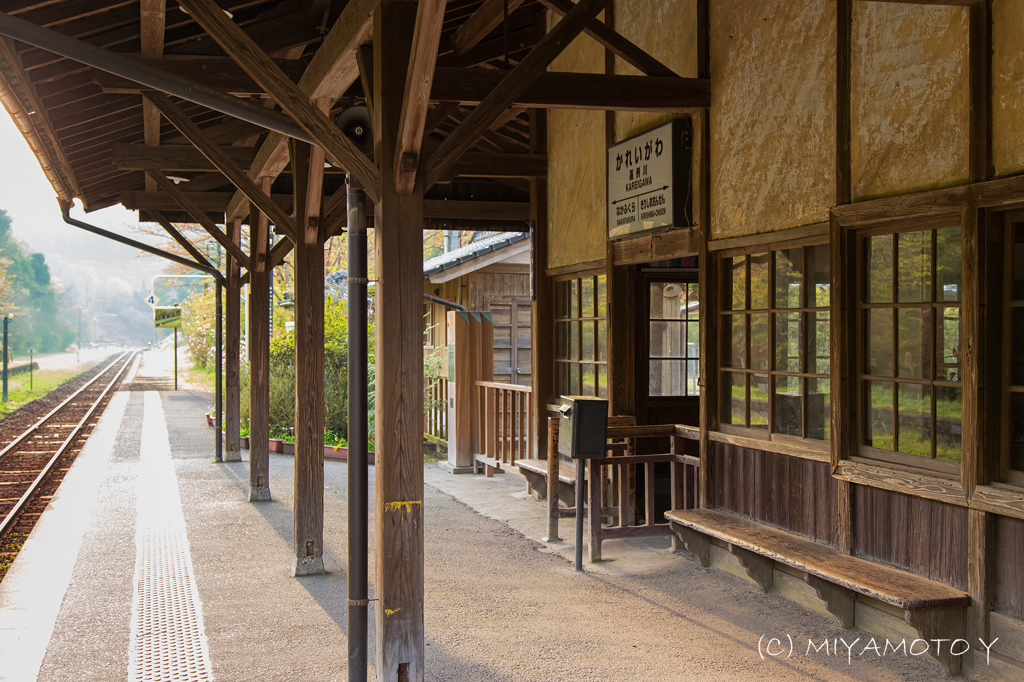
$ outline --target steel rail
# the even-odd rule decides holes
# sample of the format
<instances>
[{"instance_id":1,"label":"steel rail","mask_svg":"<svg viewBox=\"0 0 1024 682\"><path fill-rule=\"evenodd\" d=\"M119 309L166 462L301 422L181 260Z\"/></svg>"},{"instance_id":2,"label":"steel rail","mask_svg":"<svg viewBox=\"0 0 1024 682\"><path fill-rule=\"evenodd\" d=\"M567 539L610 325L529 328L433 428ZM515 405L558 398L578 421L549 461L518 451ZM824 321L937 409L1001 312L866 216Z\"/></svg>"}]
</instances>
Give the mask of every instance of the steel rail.
<instances>
[{"instance_id":1,"label":"steel rail","mask_svg":"<svg viewBox=\"0 0 1024 682\"><path fill-rule=\"evenodd\" d=\"M49 419L70 402L101 377L112 367L123 359L131 351L127 351L111 363L52 410L0 451L0 459L10 451L30 436Z\"/></svg>"},{"instance_id":2,"label":"steel rail","mask_svg":"<svg viewBox=\"0 0 1024 682\"><path fill-rule=\"evenodd\" d=\"M31 499L43 481L53 468L59 458L67 449L74 440L113 386L135 359L136 351L129 351L102 371L93 381L102 376L115 364L121 360L127 355L128 359L107 385L72 431L67 437L19 500L0 523L0 538L4 537L14 524L18 516ZM81 388L76 394L81 393Z\"/></svg>"}]
</instances>

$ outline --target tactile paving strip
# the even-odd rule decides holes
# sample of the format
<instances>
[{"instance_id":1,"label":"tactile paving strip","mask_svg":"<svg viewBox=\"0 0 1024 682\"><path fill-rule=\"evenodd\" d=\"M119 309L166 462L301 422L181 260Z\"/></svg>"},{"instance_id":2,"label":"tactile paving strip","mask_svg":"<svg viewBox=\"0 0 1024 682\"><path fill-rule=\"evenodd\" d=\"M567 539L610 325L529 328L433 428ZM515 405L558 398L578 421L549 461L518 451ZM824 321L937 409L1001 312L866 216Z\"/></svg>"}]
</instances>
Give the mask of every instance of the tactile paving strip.
<instances>
[{"instance_id":1,"label":"tactile paving strip","mask_svg":"<svg viewBox=\"0 0 1024 682\"><path fill-rule=\"evenodd\" d=\"M186 531L162 411L157 394L147 392L143 434L143 450L140 460L138 487L137 553L128 676L128 681L213 680L203 626L201 608L193 572Z\"/></svg>"}]
</instances>

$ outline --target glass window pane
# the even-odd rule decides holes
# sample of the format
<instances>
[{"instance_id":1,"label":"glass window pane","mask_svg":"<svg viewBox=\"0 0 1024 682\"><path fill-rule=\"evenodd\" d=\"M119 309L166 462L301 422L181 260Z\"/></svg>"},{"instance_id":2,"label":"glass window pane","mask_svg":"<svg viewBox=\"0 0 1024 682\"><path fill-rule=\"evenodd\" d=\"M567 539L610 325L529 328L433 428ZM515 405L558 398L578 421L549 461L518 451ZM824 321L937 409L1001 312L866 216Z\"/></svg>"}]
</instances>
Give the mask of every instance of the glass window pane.
<instances>
[{"instance_id":1,"label":"glass window pane","mask_svg":"<svg viewBox=\"0 0 1024 682\"><path fill-rule=\"evenodd\" d=\"M802 289L803 283L803 249L799 247L790 249L775 251L775 307L780 308L798 308L803 307Z\"/></svg>"},{"instance_id":2,"label":"glass window pane","mask_svg":"<svg viewBox=\"0 0 1024 682\"><path fill-rule=\"evenodd\" d=\"M698 360L687 360L685 395L692 396L696 396L700 395L700 387L699 383L700 377L700 369Z\"/></svg>"},{"instance_id":3,"label":"glass window pane","mask_svg":"<svg viewBox=\"0 0 1024 682\"><path fill-rule=\"evenodd\" d=\"M723 294L723 303L733 310L742 310L746 308L746 256L737 256L725 262L731 266L731 276L725 278L726 290Z\"/></svg>"},{"instance_id":4,"label":"glass window pane","mask_svg":"<svg viewBox=\"0 0 1024 682\"><path fill-rule=\"evenodd\" d=\"M594 277L586 277L581 279L582 290L581 305L582 307L580 317L595 317L595 302Z\"/></svg>"},{"instance_id":5,"label":"glass window pane","mask_svg":"<svg viewBox=\"0 0 1024 682\"><path fill-rule=\"evenodd\" d=\"M700 358L699 331L699 322L695 321L686 322L686 337L685 356L689 358Z\"/></svg>"},{"instance_id":6,"label":"glass window pane","mask_svg":"<svg viewBox=\"0 0 1024 682\"><path fill-rule=\"evenodd\" d=\"M868 260L866 270L866 279L868 290L868 302L879 303L892 301L892 290L893 278L892 274L893 256L893 235L877 235L866 238L866 248Z\"/></svg>"},{"instance_id":7,"label":"glass window pane","mask_svg":"<svg viewBox=\"0 0 1024 682\"><path fill-rule=\"evenodd\" d=\"M581 395L590 396L596 396L596 373L594 364L585 363L580 365L580 371L582 383Z\"/></svg>"},{"instance_id":8,"label":"glass window pane","mask_svg":"<svg viewBox=\"0 0 1024 682\"><path fill-rule=\"evenodd\" d=\"M579 360L579 321L569 321L569 350L568 357L573 360Z\"/></svg>"},{"instance_id":9,"label":"glass window pane","mask_svg":"<svg viewBox=\"0 0 1024 682\"><path fill-rule=\"evenodd\" d=\"M1024 299L1024 223L1014 223L1012 226L1011 243L1012 253L1012 300L1018 300Z\"/></svg>"},{"instance_id":10,"label":"glass window pane","mask_svg":"<svg viewBox=\"0 0 1024 682\"><path fill-rule=\"evenodd\" d=\"M746 425L746 374L738 372L722 372L722 404L720 412L720 420L725 424Z\"/></svg>"},{"instance_id":11,"label":"glass window pane","mask_svg":"<svg viewBox=\"0 0 1024 682\"><path fill-rule=\"evenodd\" d=\"M568 363L568 387L569 395L581 395L579 385L579 365L576 363Z\"/></svg>"},{"instance_id":12,"label":"glass window pane","mask_svg":"<svg viewBox=\"0 0 1024 682\"><path fill-rule=\"evenodd\" d=\"M802 342L802 313L777 313L776 317L775 340L775 370L783 372L802 372L800 353Z\"/></svg>"},{"instance_id":13,"label":"glass window pane","mask_svg":"<svg viewBox=\"0 0 1024 682\"><path fill-rule=\"evenodd\" d=\"M1024 308L1012 308L1011 331L1011 383L1014 385L1024 385Z\"/></svg>"},{"instance_id":14,"label":"glass window pane","mask_svg":"<svg viewBox=\"0 0 1024 682\"><path fill-rule=\"evenodd\" d=\"M940 386L935 387L936 395L936 457L943 459L957 461L961 460L961 426L962 412L961 389L957 388Z\"/></svg>"},{"instance_id":15,"label":"glass window pane","mask_svg":"<svg viewBox=\"0 0 1024 682\"><path fill-rule=\"evenodd\" d=\"M809 373L826 374L830 373L830 312L825 312L807 313L807 330L806 334L807 342L806 348L807 362L806 366Z\"/></svg>"},{"instance_id":16,"label":"glass window pane","mask_svg":"<svg viewBox=\"0 0 1024 682\"><path fill-rule=\"evenodd\" d=\"M572 393L569 389L568 370L568 363L556 363L557 384L556 385L558 395L572 395Z\"/></svg>"},{"instance_id":17,"label":"glass window pane","mask_svg":"<svg viewBox=\"0 0 1024 682\"><path fill-rule=\"evenodd\" d=\"M749 314L750 334L750 360L752 369L769 369L770 336L771 332L769 326L769 314L765 313Z\"/></svg>"},{"instance_id":18,"label":"glass window pane","mask_svg":"<svg viewBox=\"0 0 1024 682\"><path fill-rule=\"evenodd\" d=\"M802 377L782 376L775 376L774 431L783 434L797 436L803 436L803 381Z\"/></svg>"},{"instance_id":19,"label":"glass window pane","mask_svg":"<svg viewBox=\"0 0 1024 682\"><path fill-rule=\"evenodd\" d=\"M684 360L664 359L651 359L649 363L649 396L684 396L684 382L685 364Z\"/></svg>"},{"instance_id":20,"label":"glass window pane","mask_svg":"<svg viewBox=\"0 0 1024 682\"><path fill-rule=\"evenodd\" d=\"M607 399L608 397L608 388L607 365L597 365L598 383L598 396Z\"/></svg>"},{"instance_id":21,"label":"glass window pane","mask_svg":"<svg viewBox=\"0 0 1024 682\"><path fill-rule=\"evenodd\" d=\"M768 429L769 405L768 395L769 383L767 374L750 374L750 428Z\"/></svg>"},{"instance_id":22,"label":"glass window pane","mask_svg":"<svg viewBox=\"0 0 1024 682\"><path fill-rule=\"evenodd\" d=\"M938 308L937 312L939 323L936 329L936 352L937 372L936 379L950 381L960 381L961 345L961 331L960 308Z\"/></svg>"},{"instance_id":23,"label":"glass window pane","mask_svg":"<svg viewBox=\"0 0 1024 682\"><path fill-rule=\"evenodd\" d=\"M750 309L764 309L769 307L769 272L770 266L768 253L750 255Z\"/></svg>"},{"instance_id":24,"label":"glass window pane","mask_svg":"<svg viewBox=\"0 0 1024 682\"><path fill-rule=\"evenodd\" d=\"M582 354L581 359L591 361L595 359L595 323L592 321L581 322L582 338L581 350Z\"/></svg>"},{"instance_id":25,"label":"glass window pane","mask_svg":"<svg viewBox=\"0 0 1024 682\"><path fill-rule=\"evenodd\" d=\"M927 456L931 456L931 386L918 384L902 384L898 384L898 417L899 421L898 450L903 453Z\"/></svg>"},{"instance_id":26,"label":"glass window pane","mask_svg":"<svg viewBox=\"0 0 1024 682\"><path fill-rule=\"evenodd\" d=\"M663 321L650 321L650 342L649 357L656 358L684 358L685 350L684 339L683 335L685 330L684 323L680 321Z\"/></svg>"},{"instance_id":27,"label":"glass window pane","mask_svg":"<svg viewBox=\"0 0 1024 682\"><path fill-rule=\"evenodd\" d=\"M962 251L961 232L960 228L948 228L936 230L936 282L935 301L962 301Z\"/></svg>"},{"instance_id":28,"label":"glass window pane","mask_svg":"<svg viewBox=\"0 0 1024 682\"><path fill-rule=\"evenodd\" d=\"M931 309L902 308L897 310L897 358L898 366L897 375L904 378L931 379Z\"/></svg>"},{"instance_id":29,"label":"glass window pane","mask_svg":"<svg viewBox=\"0 0 1024 682\"><path fill-rule=\"evenodd\" d=\"M808 393L806 400L807 420L807 438L823 440L830 440L830 379L807 379Z\"/></svg>"},{"instance_id":30,"label":"glass window pane","mask_svg":"<svg viewBox=\"0 0 1024 682\"><path fill-rule=\"evenodd\" d=\"M865 437L865 444L874 447L892 450L894 445L893 410L893 383L869 381L865 383L869 417Z\"/></svg>"},{"instance_id":31,"label":"glass window pane","mask_svg":"<svg viewBox=\"0 0 1024 682\"><path fill-rule=\"evenodd\" d=\"M600 275L596 277L597 293L597 304L595 314L595 316L602 317L607 317L607 283L605 275Z\"/></svg>"},{"instance_id":32,"label":"glass window pane","mask_svg":"<svg viewBox=\"0 0 1024 682\"><path fill-rule=\"evenodd\" d=\"M805 269L807 285L809 288L806 307L828 307L830 303L830 252L828 243L807 247Z\"/></svg>"},{"instance_id":33,"label":"glass window pane","mask_svg":"<svg viewBox=\"0 0 1024 682\"><path fill-rule=\"evenodd\" d=\"M561 321L555 323L556 341L555 355L556 359L567 359L569 351L568 347L569 341L569 337L568 326L573 323Z\"/></svg>"},{"instance_id":34,"label":"glass window pane","mask_svg":"<svg viewBox=\"0 0 1024 682\"><path fill-rule=\"evenodd\" d=\"M746 332L746 314L734 314L722 316L723 342L723 350L722 367L745 368Z\"/></svg>"},{"instance_id":35,"label":"glass window pane","mask_svg":"<svg viewBox=\"0 0 1024 682\"><path fill-rule=\"evenodd\" d=\"M909 232L897 234L897 260L898 302L918 302L931 301L932 289L932 257L931 248L932 230L927 231Z\"/></svg>"},{"instance_id":36,"label":"glass window pane","mask_svg":"<svg viewBox=\"0 0 1024 682\"><path fill-rule=\"evenodd\" d=\"M1024 394L1018 393L1011 393L1009 397L1009 428L1010 468L1017 471L1024 471Z\"/></svg>"},{"instance_id":37,"label":"glass window pane","mask_svg":"<svg viewBox=\"0 0 1024 682\"><path fill-rule=\"evenodd\" d=\"M867 374L875 376L892 376L893 369L892 364L893 341L892 334L892 309L868 309L867 314L867 327L866 331L867 339L866 357Z\"/></svg>"},{"instance_id":38,"label":"glass window pane","mask_svg":"<svg viewBox=\"0 0 1024 682\"><path fill-rule=\"evenodd\" d=\"M564 318L568 317L568 281L560 281L555 283L556 318Z\"/></svg>"},{"instance_id":39,"label":"glass window pane","mask_svg":"<svg viewBox=\"0 0 1024 682\"><path fill-rule=\"evenodd\" d=\"M597 321L597 359L601 361L607 361L607 320L603 319Z\"/></svg>"},{"instance_id":40,"label":"glass window pane","mask_svg":"<svg viewBox=\"0 0 1024 682\"><path fill-rule=\"evenodd\" d=\"M569 288L569 316L572 318L578 318L579 316L578 298L579 290L579 285L578 280L571 280Z\"/></svg>"}]
</instances>

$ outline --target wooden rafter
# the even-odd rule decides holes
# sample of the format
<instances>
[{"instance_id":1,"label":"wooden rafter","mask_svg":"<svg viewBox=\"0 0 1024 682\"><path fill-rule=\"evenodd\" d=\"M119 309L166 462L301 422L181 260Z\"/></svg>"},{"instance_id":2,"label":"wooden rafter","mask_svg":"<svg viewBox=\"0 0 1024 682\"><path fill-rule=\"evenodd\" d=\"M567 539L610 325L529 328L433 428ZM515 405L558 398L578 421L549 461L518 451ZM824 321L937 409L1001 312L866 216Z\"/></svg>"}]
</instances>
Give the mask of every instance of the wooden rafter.
<instances>
[{"instance_id":1,"label":"wooden rafter","mask_svg":"<svg viewBox=\"0 0 1024 682\"><path fill-rule=\"evenodd\" d=\"M294 241L296 233L295 227L289 216L237 165L231 159L220 147L210 142L199 128L163 93L146 93L146 98L185 137L254 204L260 208L277 227L280 231Z\"/></svg>"},{"instance_id":2,"label":"wooden rafter","mask_svg":"<svg viewBox=\"0 0 1024 682\"><path fill-rule=\"evenodd\" d=\"M338 98L359 76L356 55L357 48L372 37L372 23L371 14L381 0L350 0L317 50L296 86L312 100L323 97ZM288 156L286 140L282 134L270 133L262 145L248 173L249 177L254 180L264 176L276 178L288 164ZM227 208L228 218L244 213L249 203L239 191L232 199Z\"/></svg>"},{"instance_id":3,"label":"wooden rafter","mask_svg":"<svg viewBox=\"0 0 1024 682\"><path fill-rule=\"evenodd\" d=\"M466 52L475 46L502 22L506 6L506 0L485 0L474 12L454 33L452 37L452 43L457 53L461 54ZM522 4L523 0L507 0L507 10L509 15Z\"/></svg>"},{"instance_id":4,"label":"wooden rafter","mask_svg":"<svg viewBox=\"0 0 1024 682\"><path fill-rule=\"evenodd\" d=\"M179 231L171 223L160 211L148 211L146 216L157 223L199 263L208 267L213 267L205 256Z\"/></svg>"},{"instance_id":5,"label":"wooden rafter","mask_svg":"<svg viewBox=\"0 0 1024 682\"><path fill-rule=\"evenodd\" d=\"M546 68L562 51L607 4L610 0L581 0L538 44L510 74L489 94L427 160L425 168L425 186L430 187L447 172L458 158L471 147L481 133L485 131L494 119L514 103L516 99Z\"/></svg>"},{"instance_id":6,"label":"wooden rafter","mask_svg":"<svg viewBox=\"0 0 1024 682\"><path fill-rule=\"evenodd\" d=\"M587 26L584 31L602 45L639 70L649 76L678 77L676 73L612 29L594 18ZM573 8L573 0L540 0L546 7L563 16L567 15Z\"/></svg>"},{"instance_id":7,"label":"wooden rafter","mask_svg":"<svg viewBox=\"0 0 1024 682\"><path fill-rule=\"evenodd\" d=\"M344 167L363 184L367 195L372 198L379 198L379 179L376 167L323 113L311 104L308 95L288 79L268 55L211 0L179 0L181 4L190 14L252 78L262 85L266 91L333 159Z\"/></svg>"},{"instance_id":8,"label":"wooden rafter","mask_svg":"<svg viewBox=\"0 0 1024 682\"><path fill-rule=\"evenodd\" d=\"M421 0L418 6L416 25L413 40L395 151L395 187L399 194L410 194L414 188L423 138L425 121L428 115L432 82L443 20L446 0Z\"/></svg>"},{"instance_id":9,"label":"wooden rafter","mask_svg":"<svg viewBox=\"0 0 1024 682\"><path fill-rule=\"evenodd\" d=\"M151 170L146 173L155 180L158 186L162 189L212 237L246 269L250 268L250 261L248 257L207 215L171 181L160 171Z\"/></svg>"},{"instance_id":10,"label":"wooden rafter","mask_svg":"<svg viewBox=\"0 0 1024 682\"><path fill-rule=\"evenodd\" d=\"M167 171L212 171L218 169L197 149L189 145L173 144L165 144L157 149L148 148L144 145L112 144L110 148L112 162L116 167L128 170L144 170L151 169ZM219 151L236 165L245 166L251 164L256 154L255 147L229 146L218 146Z\"/></svg>"}]
</instances>

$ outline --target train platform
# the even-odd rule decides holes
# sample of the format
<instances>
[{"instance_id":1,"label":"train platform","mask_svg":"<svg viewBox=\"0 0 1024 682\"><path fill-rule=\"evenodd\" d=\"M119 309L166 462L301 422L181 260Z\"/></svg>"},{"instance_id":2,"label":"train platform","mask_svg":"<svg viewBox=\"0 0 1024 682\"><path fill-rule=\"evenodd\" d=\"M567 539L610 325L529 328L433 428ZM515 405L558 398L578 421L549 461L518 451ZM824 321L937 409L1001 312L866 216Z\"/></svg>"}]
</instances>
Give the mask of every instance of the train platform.
<instances>
[{"instance_id":1,"label":"train platform","mask_svg":"<svg viewBox=\"0 0 1024 682\"><path fill-rule=\"evenodd\" d=\"M0 587L0 680L346 680L346 463L325 461L325 576L292 577L292 457L271 454L271 502L247 503L247 462L213 464L213 433L203 420L212 398L198 391L153 390L162 364L153 356L111 400L76 462ZM791 635L798 641L871 637L859 630L842 630L834 620L699 564L687 552L671 552L667 540L605 545L609 560L578 573L571 568L571 543L551 548L537 541L544 528L544 505L524 496L521 480L452 475L428 462L425 469L426 605L426 679L461 681L614 680L618 681L935 680L942 674L933 660L907 657L842 656L819 654L772 658L759 653L759 639ZM371 579L374 550L371 531Z\"/></svg>"}]
</instances>

